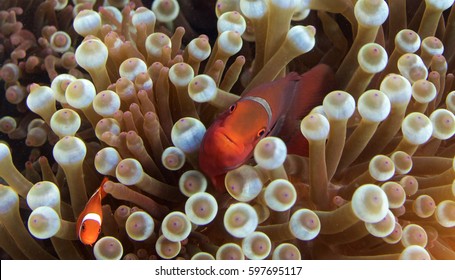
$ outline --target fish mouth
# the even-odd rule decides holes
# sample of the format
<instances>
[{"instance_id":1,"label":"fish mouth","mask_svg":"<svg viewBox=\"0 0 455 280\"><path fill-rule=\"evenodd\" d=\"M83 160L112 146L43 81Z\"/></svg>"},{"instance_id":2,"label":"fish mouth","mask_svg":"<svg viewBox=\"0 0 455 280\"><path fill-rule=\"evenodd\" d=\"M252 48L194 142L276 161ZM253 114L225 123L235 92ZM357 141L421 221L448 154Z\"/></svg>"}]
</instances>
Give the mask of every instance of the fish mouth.
<instances>
[{"instance_id":1,"label":"fish mouth","mask_svg":"<svg viewBox=\"0 0 455 280\"><path fill-rule=\"evenodd\" d=\"M201 150L205 155L218 157L229 158L236 157L244 152L244 146L242 142L239 143L235 135L231 135L229 132L222 128L218 128L218 129L211 131L206 137L203 144L201 145L202 149Z\"/></svg>"},{"instance_id":2,"label":"fish mouth","mask_svg":"<svg viewBox=\"0 0 455 280\"><path fill-rule=\"evenodd\" d=\"M238 146L236 142L230 137L228 137L230 136L224 133L225 132L220 132L220 134L226 138L230 143L236 146Z\"/></svg>"},{"instance_id":3,"label":"fish mouth","mask_svg":"<svg viewBox=\"0 0 455 280\"><path fill-rule=\"evenodd\" d=\"M242 145L241 145L225 131L223 130L221 130L217 132L217 137L223 142L231 149L237 150L239 152L243 151L243 149Z\"/></svg>"}]
</instances>

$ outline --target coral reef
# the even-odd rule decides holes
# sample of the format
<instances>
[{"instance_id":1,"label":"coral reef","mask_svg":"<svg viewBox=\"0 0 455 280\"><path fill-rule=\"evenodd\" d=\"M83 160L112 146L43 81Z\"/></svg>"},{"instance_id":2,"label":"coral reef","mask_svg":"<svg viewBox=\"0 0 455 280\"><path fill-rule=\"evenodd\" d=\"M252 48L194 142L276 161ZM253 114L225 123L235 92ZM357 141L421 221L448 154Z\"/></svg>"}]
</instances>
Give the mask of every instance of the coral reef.
<instances>
[{"instance_id":1,"label":"coral reef","mask_svg":"<svg viewBox=\"0 0 455 280\"><path fill-rule=\"evenodd\" d=\"M399 259L455 259L455 51L455 1L357 0L238 0L198 1L157 0L153 1L79 0L8 0L0 2L0 245L3 259ZM206 131L219 115L257 86L263 86L292 72L305 73L322 62L334 71L333 91L324 93L321 103L300 119L289 139L262 130L251 156L240 166L226 171L224 191L218 192L199 164L199 151ZM92 247L80 243L77 218L100 187L107 193L97 214L90 217L103 223L97 240ZM290 147L307 145L307 153L292 154ZM310 80L302 89L320 86ZM276 97L287 98L286 93L277 93ZM109 181L99 186L105 176Z\"/></svg>"}]
</instances>

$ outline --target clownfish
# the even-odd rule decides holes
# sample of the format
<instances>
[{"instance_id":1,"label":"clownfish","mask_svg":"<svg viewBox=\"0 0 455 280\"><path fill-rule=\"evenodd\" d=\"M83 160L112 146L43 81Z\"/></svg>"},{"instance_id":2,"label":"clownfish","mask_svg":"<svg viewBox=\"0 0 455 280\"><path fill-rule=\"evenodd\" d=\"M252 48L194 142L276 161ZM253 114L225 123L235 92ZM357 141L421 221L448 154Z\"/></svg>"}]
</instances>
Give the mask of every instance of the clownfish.
<instances>
[{"instance_id":1,"label":"clownfish","mask_svg":"<svg viewBox=\"0 0 455 280\"><path fill-rule=\"evenodd\" d=\"M333 89L335 80L333 71L328 65L320 64L302 75L292 72L285 77L259 86L249 91L222 113L218 117L207 130L202 140L199 152L199 165L204 174L210 178L216 190L220 192L225 192L224 178L227 172L236 168L247 162L251 158L255 145L263 138L267 136L276 136L282 138L287 145L288 153L296 154L304 156L308 156L308 143L300 132L300 121L315 107L321 104L326 94Z\"/></svg>"},{"instance_id":2,"label":"clownfish","mask_svg":"<svg viewBox=\"0 0 455 280\"><path fill-rule=\"evenodd\" d=\"M79 239L83 244L92 246L92 244L96 242L101 231L102 219L102 207L101 203L102 199L106 196L103 186L109 180L106 176L102 181L99 188L95 192L88 201L83 211L79 214L76 225L77 235Z\"/></svg>"}]
</instances>

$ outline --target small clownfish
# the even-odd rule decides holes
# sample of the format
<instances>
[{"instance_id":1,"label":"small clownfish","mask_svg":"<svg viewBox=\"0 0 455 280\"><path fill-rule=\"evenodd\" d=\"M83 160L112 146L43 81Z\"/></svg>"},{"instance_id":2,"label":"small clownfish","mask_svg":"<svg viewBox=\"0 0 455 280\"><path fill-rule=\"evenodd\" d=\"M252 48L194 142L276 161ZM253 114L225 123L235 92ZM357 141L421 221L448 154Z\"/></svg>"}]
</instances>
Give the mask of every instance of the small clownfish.
<instances>
[{"instance_id":1,"label":"small clownfish","mask_svg":"<svg viewBox=\"0 0 455 280\"><path fill-rule=\"evenodd\" d=\"M77 235L83 244L92 246L96 242L101 231L102 218L102 207L101 203L102 199L106 196L103 186L109 180L106 176L102 181L99 188L97 190L91 197L87 203L83 211L79 214L76 225Z\"/></svg>"},{"instance_id":2,"label":"small clownfish","mask_svg":"<svg viewBox=\"0 0 455 280\"><path fill-rule=\"evenodd\" d=\"M255 145L263 138L267 136L276 136L282 138L287 145L288 154L308 155L308 142L300 132L300 121L315 107L322 104L323 99L327 93L333 90L335 81L334 74L330 66L319 64L302 75L292 72L285 77L256 87L245 94L218 117L207 130L202 141L199 153L199 164L201 169L211 180L216 190L220 192L225 192L224 178L227 172L240 166L251 158Z\"/></svg>"}]
</instances>

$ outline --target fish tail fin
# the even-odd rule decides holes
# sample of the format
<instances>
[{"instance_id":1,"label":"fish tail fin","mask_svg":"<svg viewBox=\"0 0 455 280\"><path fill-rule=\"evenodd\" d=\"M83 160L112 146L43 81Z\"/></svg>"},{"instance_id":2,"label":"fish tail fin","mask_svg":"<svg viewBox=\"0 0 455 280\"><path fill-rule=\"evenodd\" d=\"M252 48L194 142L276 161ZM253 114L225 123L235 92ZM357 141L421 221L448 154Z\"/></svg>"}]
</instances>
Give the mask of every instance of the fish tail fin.
<instances>
[{"instance_id":1,"label":"fish tail fin","mask_svg":"<svg viewBox=\"0 0 455 280\"><path fill-rule=\"evenodd\" d=\"M218 193L225 193L226 191L225 182L225 178L226 174L222 174L218 175L212 176L210 178L214 188Z\"/></svg>"}]
</instances>

